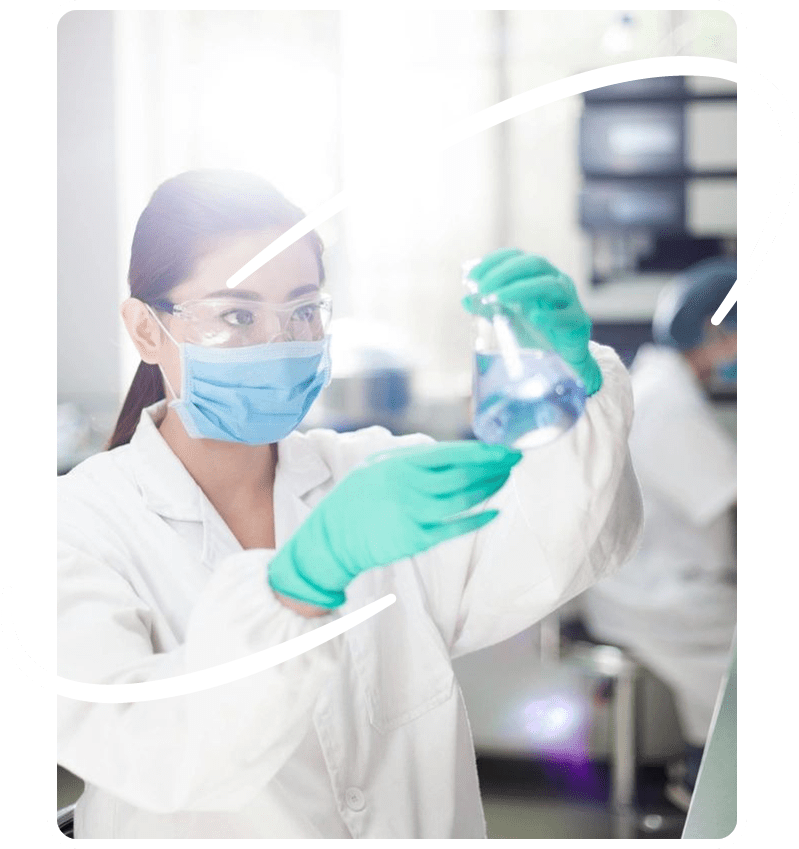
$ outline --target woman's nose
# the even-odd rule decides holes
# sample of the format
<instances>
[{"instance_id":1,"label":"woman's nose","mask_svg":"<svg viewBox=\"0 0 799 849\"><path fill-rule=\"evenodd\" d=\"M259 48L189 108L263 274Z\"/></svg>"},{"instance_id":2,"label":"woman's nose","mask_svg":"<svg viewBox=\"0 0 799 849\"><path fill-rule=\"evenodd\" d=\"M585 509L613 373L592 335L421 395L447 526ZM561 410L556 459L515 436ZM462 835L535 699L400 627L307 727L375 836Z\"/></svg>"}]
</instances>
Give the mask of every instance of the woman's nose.
<instances>
[{"instance_id":1,"label":"woman's nose","mask_svg":"<svg viewBox=\"0 0 799 849\"><path fill-rule=\"evenodd\" d=\"M289 341L287 334L278 315L274 313L263 313L260 330L263 341L271 342L274 341Z\"/></svg>"}]
</instances>

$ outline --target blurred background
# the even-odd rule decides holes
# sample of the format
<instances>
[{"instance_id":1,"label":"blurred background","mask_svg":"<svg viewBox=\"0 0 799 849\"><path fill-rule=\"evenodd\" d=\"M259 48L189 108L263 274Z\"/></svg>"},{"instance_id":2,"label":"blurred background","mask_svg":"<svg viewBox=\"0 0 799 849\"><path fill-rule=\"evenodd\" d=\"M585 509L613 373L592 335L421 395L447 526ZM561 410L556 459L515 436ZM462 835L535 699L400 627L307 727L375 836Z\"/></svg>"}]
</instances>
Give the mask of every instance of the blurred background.
<instances>
[{"instance_id":1,"label":"blurred background","mask_svg":"<svg viewBox=\"0 0 799 849\"><path fill-rule=\"evenodd\" d=\"M736 61L736 23L723 11L405 11L383 8L373 11L72 11L58 26L58 472L62 473L104 446L138 361L119 318L133 228L152 191L163 180L191 167L236 167L259 172L308 212L351 185L370 189L319 229L326 246L328 288L334 298L333 379L303 425L344 429L378 423L397 433L422 431L441 439L468 438L472 342L470 322L461 307L461 262L507 245L542 254L573 278L594 324L593 339L613 346L628 366L640 345L651 340L650 324L658 292L676 273L707 257L736 255L736 87L721 80L700 77L655 79L601 89L544 106L421 160L410 153L424 139L506 98L579 72L639 58L688 54ZM490 837L679 837L685 815L662 799L667 763L682 747L669 691L651 672L610 646L596 646L582 633L577 605L507 642L461 660L456 668L470 709ZM736 385L728 383L711 393L714 415L734 439L736 428ZM619 787L633 777L635 818L619 818ZM59 806L80 790L80 783L59 771Z\"/></svg>"}]
</instances>

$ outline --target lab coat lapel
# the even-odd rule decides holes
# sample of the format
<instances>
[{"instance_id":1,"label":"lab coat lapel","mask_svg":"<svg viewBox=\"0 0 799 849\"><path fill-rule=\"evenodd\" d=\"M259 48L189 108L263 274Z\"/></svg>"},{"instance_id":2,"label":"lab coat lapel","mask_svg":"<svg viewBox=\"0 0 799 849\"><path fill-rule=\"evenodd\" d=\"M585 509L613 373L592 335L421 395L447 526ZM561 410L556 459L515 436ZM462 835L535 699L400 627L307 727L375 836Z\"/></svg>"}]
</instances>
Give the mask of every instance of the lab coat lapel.
<instances>
[{"instance_id":1,"label":"lab coat lapel","mask_svg":"<svg viewBox=\"0 0 799 849\"><path fill-rule=\"evenodd\" d=\"M298 433L293 433L278 443L278 462L276 467L273 501L275 532L275 546L278 551L313 509L307 501L308 496L331 477L331 470L306 437ZM201 508L204 531L203 560L210 565L226 554L243 550L240 545L208 499L201 492Z\"/></svg>"},{"instance_id":2,"label":"lab coat lapel","mask_svg":"<svg viewBox=\"0 0 799 849\"><path fill-rule=\"evenodd\" d=\"M200 488L160 434L156 426L165 411L166 401L161 401L147 408L142 412L139 423L130 442L130 450L133 456L132 466L138 488L147 507L167 519L175 521L203 521L203 496Z\"/></svg>"},{"instance_id":3,"label":"lab coat lapel","mask_svg":"<svg viewBox=\"0 0 799 849\"><path fill-rule=\"evenodd\" d=\"M165 402L160 402L144 411L131 443L131 450L135 452L134 468L140 492L149 508L170 521L201 522L203 529L202 560L211 569L221 556L242 550L239 543L200 488L160 435L156 425L165 410ZM295 431L278 444L278 462L275 475L274 512L276 548L280 548L302 523L312 509L308 499L315 490L331 478L331 470L307 436Z\"/></svg>"},{"instance_id":4,"label":"lab coat lapel","mask_svg":"<svg viewBox=\"0 0 799 849\"><path fill-rule=\"evenodd\" d=\"M315 490L330 480L332 473L329 467L306 435L295 432L278 443L278 461L276 469L274 495L275 540L277 550L289 539L313 509L310 499Z\"/></svg>"}]
</instances>

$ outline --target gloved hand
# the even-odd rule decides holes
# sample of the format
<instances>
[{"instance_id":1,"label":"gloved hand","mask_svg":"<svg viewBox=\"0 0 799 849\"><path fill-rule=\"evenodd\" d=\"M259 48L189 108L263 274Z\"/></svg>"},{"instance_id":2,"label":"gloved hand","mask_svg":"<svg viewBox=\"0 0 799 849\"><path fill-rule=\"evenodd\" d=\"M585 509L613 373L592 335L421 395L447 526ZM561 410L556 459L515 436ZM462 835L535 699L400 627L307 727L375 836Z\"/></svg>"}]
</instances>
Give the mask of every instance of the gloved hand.
<instances>
[{"instance_id":1,"label":"gloved hand","mask_svg":"<svg viewBox=\"0 0 799 849\"><path fill-rule=\"evenodd\" d=\"M519 309L524 317L549 340L552 346L584 382L587 397L598 391L602 383L601 371L588 349L591 327L591 323L578 298L573 281L542 257L525 253L517 249L502 249L487 255L468 275L477 283L480 297L494 293L501 303ZM480 310L471 295L461 301L468 312L474 313Z\"/></svg>"},{"instance_id":2,"label":"gloved hand","mask_svg":"<svg viewBox=\"0 0 799 849\"><path fill-rule=\"evenodd\" d=\"M269 567L269 585L278 593L323 607L334 608L345 602L344 589L360 572L420 553L443 541L476 530L491 521L499 512L495 510L460 515L501 489L522 453L496 445L465 441L396 449L373 456L367 464L354 470L325 497L273 559Z\"/></svg>"}]
</instances>

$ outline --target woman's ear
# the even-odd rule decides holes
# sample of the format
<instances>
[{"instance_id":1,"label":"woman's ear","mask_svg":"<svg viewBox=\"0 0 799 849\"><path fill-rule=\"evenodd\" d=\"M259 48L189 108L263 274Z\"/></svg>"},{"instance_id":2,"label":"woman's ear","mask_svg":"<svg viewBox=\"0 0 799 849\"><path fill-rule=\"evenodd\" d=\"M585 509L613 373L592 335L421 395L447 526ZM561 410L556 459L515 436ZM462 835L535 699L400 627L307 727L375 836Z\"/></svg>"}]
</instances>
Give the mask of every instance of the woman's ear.
<instances>
[{"instance_id":1,"label":"woman's ear","mask_svg":"<svg viewBox=\"0 0 799 849\"><path fill-rule=\"evenodd\" d=\"M128 333L142 360L149 364L158 364L161 358L160 353L163 341L161 329L146 304L135 298L128 298L121 304L120 311Z\"/></svg>"}]
</instances>

